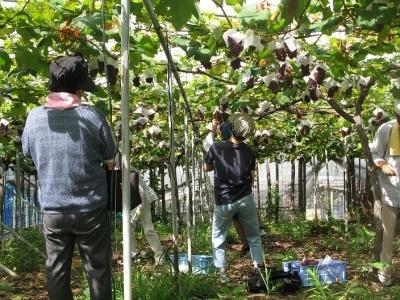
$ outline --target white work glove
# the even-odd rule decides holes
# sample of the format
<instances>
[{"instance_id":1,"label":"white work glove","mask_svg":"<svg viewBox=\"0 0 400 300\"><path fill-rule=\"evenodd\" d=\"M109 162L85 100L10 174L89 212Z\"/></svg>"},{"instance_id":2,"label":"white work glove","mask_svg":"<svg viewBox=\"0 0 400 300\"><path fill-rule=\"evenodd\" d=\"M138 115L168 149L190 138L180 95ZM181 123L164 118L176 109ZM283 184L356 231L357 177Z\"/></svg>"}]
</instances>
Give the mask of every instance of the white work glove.
<instances>
[{"instance_id":1,"label":"white work glove","mask_svg":"<svg viewBox=\"0 0 400 300\"><path fill-rule=\"evenodd\" d=\"M136 208L131 211L131 221L132 223L135 222L141 217L143 208L142 205L143 204L141 204L136 207Z\"/></svg>"}]
</instances>

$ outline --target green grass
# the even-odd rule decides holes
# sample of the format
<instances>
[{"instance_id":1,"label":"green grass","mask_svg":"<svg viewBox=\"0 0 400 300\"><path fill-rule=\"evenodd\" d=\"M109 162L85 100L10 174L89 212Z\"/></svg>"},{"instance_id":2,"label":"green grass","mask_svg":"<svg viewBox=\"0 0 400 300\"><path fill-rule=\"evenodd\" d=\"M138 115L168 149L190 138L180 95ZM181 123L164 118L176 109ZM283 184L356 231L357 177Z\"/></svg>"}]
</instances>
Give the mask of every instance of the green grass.
<instances>
[{"instance_id":1,"label":"green grass","mask_svg":"<svg viewBox=\"0 0 400 300\"><path fill-rule=\"evenodd\" d=\"M10 235L10 238L3 240L3 241L0 253L0 261L9 268L16 272L26 272L39 269L42 266L44 266L44 259L36 252L30 247L29 247L24 243ZM33 228L28 228L20 231L19 235L32 244L44 254L45 254L45 244L43 235L39 229Z\"/></svg>"}]
</instances>

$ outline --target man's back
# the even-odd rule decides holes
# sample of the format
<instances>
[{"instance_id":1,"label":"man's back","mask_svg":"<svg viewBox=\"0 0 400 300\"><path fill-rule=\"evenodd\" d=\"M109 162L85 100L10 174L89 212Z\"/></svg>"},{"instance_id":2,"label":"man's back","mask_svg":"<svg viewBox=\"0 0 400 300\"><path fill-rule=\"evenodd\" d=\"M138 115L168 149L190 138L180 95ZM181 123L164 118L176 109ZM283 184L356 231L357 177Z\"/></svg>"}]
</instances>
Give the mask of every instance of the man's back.
<instances>
[{"instance_id":1,"label":"man's back","mask_svg":"<svg viewBox=\"0 0 400 300\"><path fill-rule=\"evenodd\" d=\"M236 144L228 140L225 141L214 143L211 147L205 160L206 163L210 165L214 165L215 196L216 205L221 205L234 202L244 196L252 193L252 177L251 172L255 170L255 154L251 147L243 142Z\"/></svg>"}]
</instances>

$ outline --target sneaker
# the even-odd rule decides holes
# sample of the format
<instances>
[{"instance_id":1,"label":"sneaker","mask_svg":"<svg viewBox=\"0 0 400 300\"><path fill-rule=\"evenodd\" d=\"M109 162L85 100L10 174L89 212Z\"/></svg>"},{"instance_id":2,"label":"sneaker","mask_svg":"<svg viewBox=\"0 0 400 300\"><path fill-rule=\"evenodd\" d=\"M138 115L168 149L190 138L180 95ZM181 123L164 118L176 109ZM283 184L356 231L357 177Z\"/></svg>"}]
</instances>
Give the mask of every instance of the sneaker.
<instances>
[{"instance_id":1,"label":"sneaker","mask_svg":"<svg viewBox=\"0 0 400 300\"><path fill-rule=\"evenodd\" d=\"M165 264L165 259L163 255L159 256L155 256L155 266L160 266Z\"/></svg>"}]
</instances>

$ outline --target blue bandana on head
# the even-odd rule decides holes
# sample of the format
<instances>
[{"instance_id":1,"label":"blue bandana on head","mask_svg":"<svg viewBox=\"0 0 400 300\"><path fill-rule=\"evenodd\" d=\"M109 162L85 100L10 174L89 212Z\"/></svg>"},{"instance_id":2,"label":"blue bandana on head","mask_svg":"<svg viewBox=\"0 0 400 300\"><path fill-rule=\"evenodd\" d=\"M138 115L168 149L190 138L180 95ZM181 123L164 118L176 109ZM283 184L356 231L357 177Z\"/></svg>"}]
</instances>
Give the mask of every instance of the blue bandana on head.
<instances>
[{"instance_id":1,"label":"blue bandana on head","mask_svg":"<svg viewBox=\"0 0 400 300\"><path fill-rule=\"evenodd\" d=\"M228 122L223 122L220 126L220 130L222 139L225 140L229 139L232 135L232 124Z\"/></svg>"}]
</instances>

